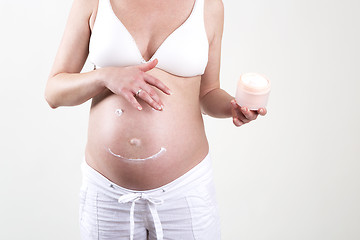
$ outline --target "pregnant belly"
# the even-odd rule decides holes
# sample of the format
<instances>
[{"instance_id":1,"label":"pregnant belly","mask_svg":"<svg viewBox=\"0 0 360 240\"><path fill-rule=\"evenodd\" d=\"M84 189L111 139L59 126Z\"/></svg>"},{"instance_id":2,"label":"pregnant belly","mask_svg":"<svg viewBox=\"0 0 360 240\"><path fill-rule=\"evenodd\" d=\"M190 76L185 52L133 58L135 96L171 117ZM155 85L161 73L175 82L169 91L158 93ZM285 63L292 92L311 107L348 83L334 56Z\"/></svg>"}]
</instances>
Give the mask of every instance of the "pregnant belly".
<instances>
[{"instance_id":1,"label":"pregnant belly","mask_svg":"<svg viewBox=\"0 0 360 240\"><path fill-rule=\"evenodd\" d=\"M130 189L143 190L159 187L179 177L202 160L208 152L208 144L205 133L198 97L198 91L182 86L169 86L175 94L169 96L157 91L164 104L164 111L154 110L139 98L138 100L144 109L140 111L136 109L120 96L114 95L108 91L94 99L90 113L88 136L86 151L86 160L89 165L109 179L117 184Z\"/></svg>"}]
</instances>

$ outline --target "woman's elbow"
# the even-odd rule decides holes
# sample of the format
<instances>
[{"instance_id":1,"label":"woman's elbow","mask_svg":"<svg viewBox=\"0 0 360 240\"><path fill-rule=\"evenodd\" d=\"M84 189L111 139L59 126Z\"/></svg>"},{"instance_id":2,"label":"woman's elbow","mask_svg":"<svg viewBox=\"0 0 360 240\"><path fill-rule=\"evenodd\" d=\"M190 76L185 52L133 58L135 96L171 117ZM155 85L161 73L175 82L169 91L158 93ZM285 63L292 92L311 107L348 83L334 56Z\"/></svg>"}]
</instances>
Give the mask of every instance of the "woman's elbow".
<instances>
[{"instance_id":1,"label":"woman's elbow","mask_svg":"<svg viewBox=\"0 0 360 240\"><path fill-rule=\"evenodd\" d=\"M45 99L48 104L52 109L55 109L59 106L55 104L53 100L52 102L52 100L45 92Z\"/></svg>"},{"instance_id":2,"label":"woman's elbow","mask_svg":"<svg viewBox=\"0 0 360 240\"><path fill-rule=\"evenodd\" d=\"M53 109L55 109L59 106L56 103L56 102L53 95L50 90L49 83L46 85L44 93L44 97L49 106ZM51 80L49 78L48 82Z\"/></svg>"}]
</instances>

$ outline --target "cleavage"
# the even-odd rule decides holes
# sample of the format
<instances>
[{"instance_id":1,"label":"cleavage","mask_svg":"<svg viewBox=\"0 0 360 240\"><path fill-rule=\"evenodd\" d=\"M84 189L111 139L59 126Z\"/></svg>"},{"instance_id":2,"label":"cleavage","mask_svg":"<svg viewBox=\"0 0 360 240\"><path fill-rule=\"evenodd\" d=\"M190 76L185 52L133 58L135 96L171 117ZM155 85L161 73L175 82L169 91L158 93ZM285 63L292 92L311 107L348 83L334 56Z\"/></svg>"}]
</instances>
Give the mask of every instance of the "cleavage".
<instances>
[{"instance_id":1,"label":"cleavage","mask_svg":"<svg viewBox=\"0 0 360 240\"><path fill-rule=\"evenodd\" d=\"M109 0L114 14L127 30L134 40L141 55L144 60L148 61L155 55L157 51L171 34L186 22L191 14L195 3L194 0L185 0L176 4L163 1L164 2L157 2L158 6L154 6L154 2L144 3L142 7L138 1L121 1ZM180 5L180 7L176 7L176 5ZM165 8L167 12L163 12Z\"/></svg>"}]
</instances>

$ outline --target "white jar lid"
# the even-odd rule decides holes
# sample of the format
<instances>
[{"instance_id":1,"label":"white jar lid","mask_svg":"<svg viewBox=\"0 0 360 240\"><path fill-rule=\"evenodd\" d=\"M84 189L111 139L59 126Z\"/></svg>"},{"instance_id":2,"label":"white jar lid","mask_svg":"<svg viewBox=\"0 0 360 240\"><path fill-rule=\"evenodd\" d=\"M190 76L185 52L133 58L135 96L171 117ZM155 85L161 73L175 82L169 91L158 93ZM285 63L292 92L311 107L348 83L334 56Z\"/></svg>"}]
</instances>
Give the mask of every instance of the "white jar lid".
<instances>
[{"instance_id":1,"label":"white jar lid","mask_svg":"<svg viewBox=\"0 0 360 240\"><path fill-rule=\"evenodd\" d=\"M264 88L265 87L269 84L267 79L262 76L262 75L254 73L245 73L247 74L243 74L241 78L244 84L245 84L250 87L260 88Z\"/></svg>"}]
</instances>

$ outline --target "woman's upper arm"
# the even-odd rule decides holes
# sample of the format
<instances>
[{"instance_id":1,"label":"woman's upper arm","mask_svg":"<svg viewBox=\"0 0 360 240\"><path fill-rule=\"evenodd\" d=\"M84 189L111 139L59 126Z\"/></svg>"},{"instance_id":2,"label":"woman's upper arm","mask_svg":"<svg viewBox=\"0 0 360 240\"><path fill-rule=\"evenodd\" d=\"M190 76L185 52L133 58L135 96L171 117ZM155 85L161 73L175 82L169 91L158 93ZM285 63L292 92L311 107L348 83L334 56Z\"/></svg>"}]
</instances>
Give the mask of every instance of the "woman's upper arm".
<instances>
[{"instance_id":1,"label":"woman's upper arm","mask_svg":"<svg viewBox=\"0 0 360 240\"><path fill-rule=\"evenodd\" d=\"M221 50L221 44L223 32L224 18L224 8L222 0L205 0L205 18L206 28L210 33L211 38L209 40L209 48L208 63L204 73L201 78L200 95L200 99L213 89L220 88L220 83L219 76L220 72Z\"/></svg>"},{"instance_id":2,"label":"woman's upper arm","mask_svg":"<svg viewBox=\"0 0 360 240\"><path fill-rule=\"evenodd\" d=\"M96 0L73 0L72 6L69 14L63 35L50 73L49 78L50 78L59 73L65 72L72 73L76 73L80 72L83 67L88 55L88 50L89 40L91 33L89 25L89 20L91 16L97 2Z\"/></svg>"}]
</instances>

